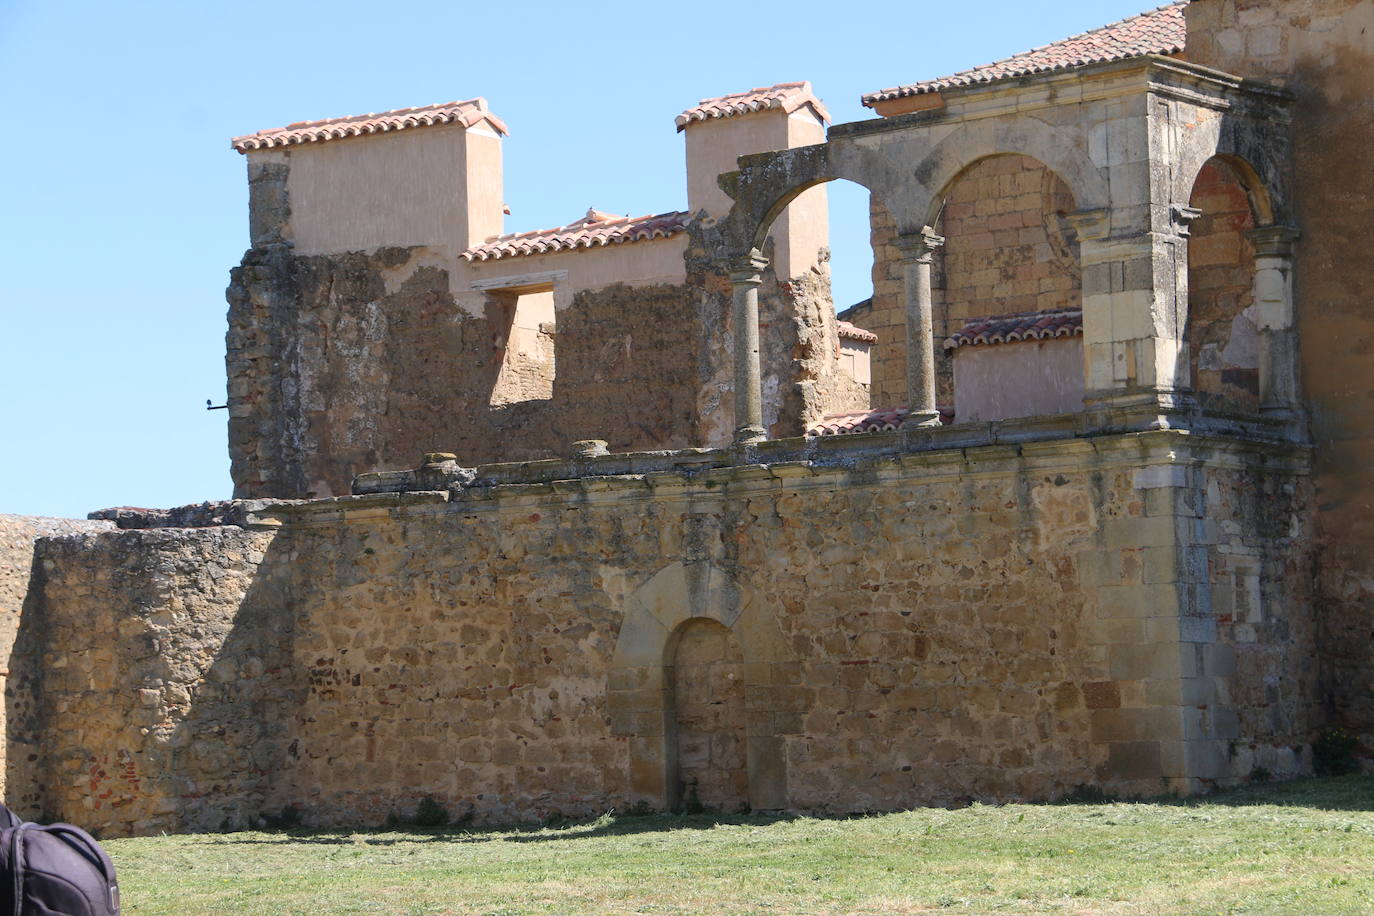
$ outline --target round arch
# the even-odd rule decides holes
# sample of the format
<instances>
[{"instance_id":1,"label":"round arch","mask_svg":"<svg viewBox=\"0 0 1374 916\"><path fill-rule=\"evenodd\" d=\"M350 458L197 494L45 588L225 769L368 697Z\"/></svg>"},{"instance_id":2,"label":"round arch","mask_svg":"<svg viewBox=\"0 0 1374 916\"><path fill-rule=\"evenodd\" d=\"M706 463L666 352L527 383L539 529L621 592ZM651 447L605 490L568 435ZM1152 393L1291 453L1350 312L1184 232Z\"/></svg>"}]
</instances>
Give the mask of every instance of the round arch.
<instances>
[{"instance_id":1,"label":"round arch","mask_svg":"<svg viewBox=\"0 0 1374 916\"><path fill-rule=\"evenodd\" d=\"M914 175L920 194L911 201L911 214L919 214L921 225L931 225L939 212L944 191L962 174L980 161L999 155L1022 155L1035 160L1054 173L1068 186L1079 208L1083 210L1104 209L1110 207L1110 190L1105 174L1074 141L1074 133L1054 130L1038 121L1019 120L1013 124L966 124L959 127L935 145L916 167ZM913 225L910 232L921 228Z\"/></svg>"},{"instance_id":2,"label":"round arch","mask_svg":"<svg viewBox=\"0 0 1374 916\"><path fill-rule=\"evenodd\" d=\"M1246 158L1233 154L1219 152L1204 159L1191 173L1191 180L1178 199L1190 201L1204 171L1211 163L1218 162L1226 166L1246 194L1255 227L1262 227L1276 224L1273 196L1267 184L1252 164Z\"/></svg>"},{"instance_id":3,"label":"round arch","mask_svg":"<svg viewBox=\"0 0 1374 916\"><path fill-rule=\"evenodd\" d=\"M677 724L672 718L671 667L685 625L692 621L710 621L734 635L746 666L747 713L769 711L782 702L778 697L792 682L791 654L767 608L724 569L711 562L676 562L664 567L648 577L626 597L622 621L608 675L607 706L614 736L629 739L629 793L634 801L666 809L676 803ZM786 808L787 781L781 734L754 733L749 736L747 750L749 806L757 810Z\"/></svg>"}]
</instances>

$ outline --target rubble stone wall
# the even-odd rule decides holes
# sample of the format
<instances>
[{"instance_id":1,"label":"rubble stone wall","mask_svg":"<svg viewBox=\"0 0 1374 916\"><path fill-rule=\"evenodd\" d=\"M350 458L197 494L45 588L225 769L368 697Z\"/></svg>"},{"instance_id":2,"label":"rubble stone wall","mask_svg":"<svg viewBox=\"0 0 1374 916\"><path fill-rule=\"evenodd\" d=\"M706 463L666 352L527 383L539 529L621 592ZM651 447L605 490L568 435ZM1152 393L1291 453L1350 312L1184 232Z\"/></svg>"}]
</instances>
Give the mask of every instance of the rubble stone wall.
<instances>
[{"instance_id":1,"label":"rubble stone wall","mask_svg":"<svg viewBox=\"0 0 1374 916\"><path fill-rule=\"evenodd\" d=\"M617 449L682 448L694 443L699 336L698 293L680 285L618 286L576 293L572 306L558 316L552 396L492 406L510 317L496 296L479 317L459 309L450 291L450 272L426 249L390 249L367 254L297 257L277 248L251 251L233 274L228 349L231 460L236 496L315 497L347 493L356 474L407 464L424 451L456 452L469 463L545 458L564 454L573 440L599 438Z\"/></svg>"},{"instance_id":2,"label":"rubble stone wall","mask_svg":"<svg viewBox=\"0 0 1374 916\"><path fill-rule=\"evenodd\" d=\"M297 672L290 654L292 622L277 571L264 566L273 535L231 527L139 530L43 539L36 553L45 570L41 605L25 617L15 655L16 677L32 687L33 704L24 703L18 692L10 696L10 743L23 734L40 747L36 781L20 788L15 781L20 771L11 758L7 802L33 817L40 813L110 832L149 833L170 827L204 830L246 826L240 811L264 812L265 789L290 743L278 730L296 697Z\"/></svg>"},{"instance_id":3,"label":"rubble stone wall","mask_svg":"<svg viewBox=\"0 0 1374 916\"><path fill-rule=\"evenodd\" d=\"M275 509L284 527L131 530L42 541L38 554L49 570L26 657L43 701L28 714L48 775L36 794L49 812L118 834L247 826L292 806L311 824L376 824L432 795L455 816L502 822L684 801L692 777L700 799L738 805L742 730L745 794L751 807L846 813L975 799L1048 798L1087 784L1143 794L1200 789L1245 777L1254 766L1302 768L1313 716L1309 598L1301 583L1308 492L1301 457L1165 433L861 457L573 479L322 500ZM705 618L731 631L721 646L698 644Z\"/></svg>"},{"instance_id":4,"label":"rubble stone wall","mask_svg":"<svg viewBox=\"0 0 1374 916\"><path fill-rule=\"evenodd\" d=\"M489 294L480 315L458 305L446 261L430 248L403 248L302 258L279 244L250 251L232 274L227 355L231 468L237 497L309 498L345 494L357 474L407 465L423 452L453 452L469 464L566 456L573 441L602 438L614 451L675 449L728 443L733 429L729 280L698 269L686 282L645 285L614 284L575 291L556 317L556 332L543 341L555 351L538 369L541 397L497 397L511 321L510 296ZM823 415L868 407L867 391L841 370L827 264L821 262L796 277L781 278L769 269L760 299L767 424L776 436L797 436Z\"/></svg>"},{"instance_id":5,"label":"rubble stone wall","mask_svg":"<svg viewBox=\"0 0 1374 916\"><path fill-rule=\"evenodd\" d=\"M1339 724L1365 734L1367 756L1374 756L1374 624L1374 519L1367 509L1374 497L1374 437L1370 433L1368 393L1374 386L1374 368L1367 355L1374 336L1374 315L1369 306L1367 256L1351 239L1364 238L1374 206L1374 170L1351 166L1364 160L1374 139L1374 4L1371 0L1199 0L1188 5L1188 60L1243 76L1282 84L1295 93L1293 135L1297 213L1302 236L1295 248L1295 298L1302 359L1302 383L1314 440L1317 444L1318 568L1325 694Z\"/></svg>"},{"instance_id":6,"label":"rubble stone wall","mask_svg":"<svg viewBox=\"0 0 1374 916\"><path fill-rule=\"evenodd\" d=\"M37 595L33 585L41 580L43 568L34 569L34 541L40 537L62 536L113 528L109 522L8 515L0 515L0 660L0 689L7 698L6 710L0 710L0 731L6 728L5 712L13 702L23 705L33 699L23 695L24 686L10 683L10 673L14 666L12 659L21 619L25 612L34 613ZM19 786L31 785L36 781L33 734L24 734L16 741L7 741L0 745L0 794L6 794L4 776L12 766L20 774L15 784Z\"/></svg>"}]
</instances>

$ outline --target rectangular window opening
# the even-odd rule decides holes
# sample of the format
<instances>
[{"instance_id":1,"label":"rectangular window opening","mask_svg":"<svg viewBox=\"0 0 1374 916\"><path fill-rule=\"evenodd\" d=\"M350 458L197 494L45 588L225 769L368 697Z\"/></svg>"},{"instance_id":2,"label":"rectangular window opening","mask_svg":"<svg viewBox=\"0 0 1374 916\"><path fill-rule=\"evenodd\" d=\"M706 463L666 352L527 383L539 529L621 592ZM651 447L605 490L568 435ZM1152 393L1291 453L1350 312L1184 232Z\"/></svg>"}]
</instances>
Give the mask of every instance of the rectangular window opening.
<instances>
[{"instance_id":1,"label":"rectangular window opening","mask_svg":"<svg viewBox=\"0 0 1374 916\"><path fill-rule=\"evenodd\" d=\"M491 393L490 406L499 407L527 401L552 399L555 374L555 346L556 324L553 284L548 284L493 290L488 293L501 307L499 314L504 317L504 337L498 334L496 344L501 366Z\"/></svg>"}]
</instances>

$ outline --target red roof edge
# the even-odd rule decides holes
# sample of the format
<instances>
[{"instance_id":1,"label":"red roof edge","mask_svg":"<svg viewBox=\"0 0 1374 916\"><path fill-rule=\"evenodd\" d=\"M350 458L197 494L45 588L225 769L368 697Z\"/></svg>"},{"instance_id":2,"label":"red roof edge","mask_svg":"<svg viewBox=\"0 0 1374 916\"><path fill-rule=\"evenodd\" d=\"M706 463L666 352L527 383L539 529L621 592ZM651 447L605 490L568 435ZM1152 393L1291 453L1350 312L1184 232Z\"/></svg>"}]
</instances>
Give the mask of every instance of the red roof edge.
<instances>
[{"instance_id":1,"label":"red roof edge","mask_svg":"<svg viewBox=\"0 0 1374 916\"><path fill-rule=\"evenodd\" d=\"M480 98L359 115L293 123L284 127L268 129L233 138L231 142L233 148L241 153L257 150L399 131L414 128L455 124L469 128L485 120L501 135L509 135L507 124L490 112L486 99Z\"/></svg>"}]
</instances>

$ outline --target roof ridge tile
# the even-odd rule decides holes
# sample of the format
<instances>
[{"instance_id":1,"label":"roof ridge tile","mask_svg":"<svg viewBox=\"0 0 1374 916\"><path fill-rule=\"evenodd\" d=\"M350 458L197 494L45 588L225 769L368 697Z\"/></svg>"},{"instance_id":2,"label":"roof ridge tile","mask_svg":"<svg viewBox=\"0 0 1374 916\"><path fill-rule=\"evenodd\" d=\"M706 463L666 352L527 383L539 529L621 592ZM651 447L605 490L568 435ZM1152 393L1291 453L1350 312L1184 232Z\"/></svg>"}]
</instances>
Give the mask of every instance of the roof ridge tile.
<instances>
[{"instance_id":1,"label":"roof ridge tile","mask_svg":"<svg viewBox=\"0 0 1374 916\"><path fill-rule=\"evenodd\" d=\"M774 84L769 87L757 87L746 91L713 98L701 99L697 105L687 109L675 118L676 127L680 132L692 123L731 117L774 109L779 109L789 114L809 104L814 108L823 121L830 121L830 115L813 91L809 80Z\"/></svg>"},{"instance_id":2,"label":"roof ridge tile","mask_svg":"<svg viewBox=\"0 0 1374 916\"><path fill-rule=\"evenodd\" d=\"M472 99L390 110L382 112L294 122L284 127L261 130L254 133L233 138L230 145L240 153L258 150L432 126L456 123L469 128L486 119L501 135L508 135L508 128L502 120L490 112L485 98L477 97Z\"/></svg>"}]
</instances>

